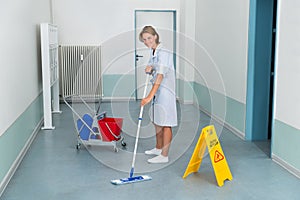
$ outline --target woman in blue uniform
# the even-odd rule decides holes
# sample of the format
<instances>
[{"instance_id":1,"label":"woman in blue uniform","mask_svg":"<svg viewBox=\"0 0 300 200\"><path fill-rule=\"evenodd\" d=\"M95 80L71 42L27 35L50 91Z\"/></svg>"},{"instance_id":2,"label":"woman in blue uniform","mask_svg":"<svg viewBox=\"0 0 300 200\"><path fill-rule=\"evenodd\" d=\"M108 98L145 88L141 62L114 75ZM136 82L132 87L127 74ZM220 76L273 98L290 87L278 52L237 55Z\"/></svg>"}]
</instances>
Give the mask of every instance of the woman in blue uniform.
<instances>
[{"instance_id":1,"label":"woman in blue uniform","mask_svg":"<svg viewBox=\"0 0 300 200\"><path fill-rule=\"evenodd\" d=\"M175 82L175 73L173 61L173 54L164 49L159 41L159 36L155 29L151 26L145 26L141 32L139 36L140 41L144 43L147 47L151 49L150 54L150 59L148 64L145 69L146 73L151 73L152 77L151 81L152 83L152 88L147 97L143 98L141 102L141 106L144 106L152 101L151 115L151 119L155 127L156 135L156 147L152 149L144 152L148 155L157 155L153 158L147 160L150 163L167 163L169 160L168 156L169 152L169 148L171 143L172 137L172 127L177 126L177 112L176 105Z\"/></svg>"}]
</instances>

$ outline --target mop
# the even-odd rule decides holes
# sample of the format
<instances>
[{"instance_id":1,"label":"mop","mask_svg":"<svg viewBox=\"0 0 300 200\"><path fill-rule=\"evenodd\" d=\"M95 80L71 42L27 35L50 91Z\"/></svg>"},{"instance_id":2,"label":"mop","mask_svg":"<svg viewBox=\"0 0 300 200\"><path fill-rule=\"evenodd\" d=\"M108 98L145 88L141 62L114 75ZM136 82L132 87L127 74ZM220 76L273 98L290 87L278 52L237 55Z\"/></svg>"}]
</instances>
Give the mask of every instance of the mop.
<instances>
[{"instance_id":1,"label":"mop","mask_svg":"<svg viewBox=\"0 0 300 200\"><path fill-rule=\"evenodd\" d=\"M127 178L112 180L111 179L111 183L117 185L121 185L125 184L138 182L150 180L152 179L151 177L147 175L133 176L134 172L134 168L136 156L138 143L139 134L142 120L144 106L141 106L140 112L138 120L138 126L136 136L134 151L133 156L132 164L130 172L129 177ZM144 99L146 97L147 87L149 80L150 75L148 73L146 80L143 96Z\"/></svg>"}]
</instances>

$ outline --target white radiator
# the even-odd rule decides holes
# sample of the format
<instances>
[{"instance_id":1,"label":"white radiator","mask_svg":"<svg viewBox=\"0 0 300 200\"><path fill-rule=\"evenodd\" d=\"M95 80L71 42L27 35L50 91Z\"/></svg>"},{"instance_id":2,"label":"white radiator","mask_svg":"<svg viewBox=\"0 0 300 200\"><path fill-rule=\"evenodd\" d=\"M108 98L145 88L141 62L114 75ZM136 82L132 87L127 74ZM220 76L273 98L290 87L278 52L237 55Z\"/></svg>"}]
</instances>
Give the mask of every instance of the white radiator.
<instances>
[{"instance_id":1,"label":"white radiator","mask_svg":"<svg viewBox=\"0 0 300 200\"><path fill-rule=\"evenodd\" d=\"M61 71L61 94L63 98L79 95L81 97L85 99L92 99L99 100L101 96L101 55L100 46L60 46L59 51Z\"/></svg>"}]
</instances>

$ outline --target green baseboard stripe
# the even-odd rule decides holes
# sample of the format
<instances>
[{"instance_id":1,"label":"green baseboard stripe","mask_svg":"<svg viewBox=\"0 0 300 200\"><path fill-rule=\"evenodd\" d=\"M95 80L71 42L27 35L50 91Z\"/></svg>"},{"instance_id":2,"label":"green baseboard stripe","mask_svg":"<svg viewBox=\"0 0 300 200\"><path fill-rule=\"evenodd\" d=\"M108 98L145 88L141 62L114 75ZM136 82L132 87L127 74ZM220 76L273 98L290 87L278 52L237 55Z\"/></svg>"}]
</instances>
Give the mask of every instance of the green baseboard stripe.
<instances>
[{"instance_id":1,"label":"green baseboard stripe","mask_svg":"<svg viewBox=\"0 0 300 200\"><path fill-rule=\"evenodd\" d=\"M222 121L226 122L226 124L241 135L245 132L245 119L246 105L234 99L213 90L209 90L206 86L195 82L190 82L179 79L177 79L177 96L179 97L179 101L183 103L193 103L198 104L201 108ZM103 99L126 99L135 97L135 75L109 74L105 74L103 77Z\"/></svg>"},{"instance_id":2,"label":"green baseboard stripe","mask_svg":"<svg viewBox=\"0 0 300 200\"><path fill-rule=\"evenodd\" d=\"M206 87L198 83L194 83L194 89L196 96L194 97L196 102L198 102L199 106L215 117L220 119L224 121L228 126L232 127L231 129L238 133L244 135L245 129L245 119L246 105L238 101L213 90L210 90Z\"/></svg>"},{"instance_id":3,"label":"green baseboard stripe","mask_svg":"<svg viewBox=\"0 0 300 200\"><path fill-rule=\"evenodd\" d=\"M103 97L108 98L119 98L117 97L124 98L135 97L135 75L131 75L113 74L104 74L103 77Z\"/></svg>"},{"instance_id":4,"label":"green baseboard stripe","mask_svg":"<svg viewBox=\"0 0 300 200\"><path fill-rule=\"evenodd\" d=\"M177 95L181 103L182 102L184 104L191 104L193 103L194 89L193 82L189 82L179 79L177 79Z\"/></svg>"},{"instance_id":5,"label":"green baseboard stripe","mask_svg":"<svg viewBox=\"0 0 300 200\"><path fill-rule=\"evenodd\" d=\"M300 179L300 170L295 168L295 167L290 164L284 160L280 157L279 157L276 155L272 153L272 160L285 169L292 174Z\"/></svg>"},{"instance_id":6,"label":"green baseboard stripe","mask_svg":"<svg viewBox=\"0 0 300 200\"><path fill-rule=\"evenodd\" d=\"M289 125L279 120L275 120L273 129L272 142L272 158L278 163L300 178L300 161L299 157L300 151L299 145L300 137L300 130Z\"/></svg>"},{"instance_id":7,"label":"green baseboard stripe","mask_svg":"<svg viewBox=\"0 0 300 200\"><path fill-rule=\"evenodd\" d=\"M0 137L0 196L20 163L31 143L33 141L43 122L43 108L42 110L43 100L42 95L39 95L33 102L4 133Z\"/></svg>"},{"instance_id":8,"label":"green baseboard stripe","mask_svg":"<svg viewBox=\"0 0 300 200\"><path fill-rule=\"evenodd\" d=\"M232 125L234 127L238 130L244 133L245 133L246 115L246 105L243 103L239 102L236 100L229 97L226 97L226 119L225 121Z\"/></svg>"}]
</instances>

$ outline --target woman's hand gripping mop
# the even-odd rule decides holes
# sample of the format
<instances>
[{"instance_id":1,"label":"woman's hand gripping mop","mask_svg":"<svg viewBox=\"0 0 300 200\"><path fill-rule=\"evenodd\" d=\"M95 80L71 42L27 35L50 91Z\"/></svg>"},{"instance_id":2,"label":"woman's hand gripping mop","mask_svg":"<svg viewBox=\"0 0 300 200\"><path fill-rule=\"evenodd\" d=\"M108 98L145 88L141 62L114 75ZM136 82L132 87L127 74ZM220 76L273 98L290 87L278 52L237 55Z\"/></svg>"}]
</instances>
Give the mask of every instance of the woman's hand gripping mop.
<instances>
[{"instance_id":1,"label":"woman's hand gripping mop","mask_svg":"<svg viewBox=\"0 0 300 200\"><path fill-rule=\"evenodd\" d=\"M147 175L133 176L134 172L134 168L136 156L138 143L139 134L142 120L144 106L141 106L140 112L138 120L138 125L136 137L134 151L133 155L132 166L130 172L129 177L127 178L112 180L111 179L111 183L117 185L121 185L125 184L138 182L150 180L152 179L151 177ZM146 96L147 88L150 76L151 73L147 73L147 76L144 90L143 97L144 99Z\"/></svg>"}]
</instances>

